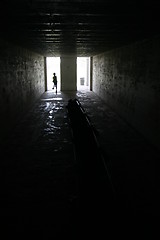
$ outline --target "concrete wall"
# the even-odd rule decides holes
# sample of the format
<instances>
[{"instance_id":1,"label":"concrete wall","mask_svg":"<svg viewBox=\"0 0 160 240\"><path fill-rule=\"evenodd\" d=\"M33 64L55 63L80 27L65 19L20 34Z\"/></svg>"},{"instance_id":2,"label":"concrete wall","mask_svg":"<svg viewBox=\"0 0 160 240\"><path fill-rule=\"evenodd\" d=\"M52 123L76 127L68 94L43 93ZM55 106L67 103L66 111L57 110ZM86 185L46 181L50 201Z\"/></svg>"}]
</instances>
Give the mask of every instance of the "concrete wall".
<instances>
[{"instance_id":1,"label":"concrete wall","mask_svg":"<svg viewBox=\"0 0 160 240\"><path fill-rule=\"evenodd\" d=\"M32 105L40 96L45 90L44 77L44 59L43 57L32 52L2 40L0 40L0 139L7 135L7 134L16 122Z\"/></svg>"},{"instance_id":2,"label":"concrete wall","mask_svg":"<svg viewBox=\"0 0 160 240\"><path fill-rule=\"evenodd\" d=\"M93 91L99 95L103 99L128 122L135 128L145 136L154 144L160 148L160 37L156 35L156 37L121 48L95 56L93 58Z\"/></svg>"},{"instance_id":3,"label":"concrete wall","mask_svg":"<svg viewBox=\"0 0 160 240\"><path fill-rule=\"evenodd\" d=\"M77 73L76 75L77 70L76 61L76 57L70 56L65 56L61 57L61 89L62 91L69 90L69 91L76 90L77 88Z\"/></svg>"}]
</instances>

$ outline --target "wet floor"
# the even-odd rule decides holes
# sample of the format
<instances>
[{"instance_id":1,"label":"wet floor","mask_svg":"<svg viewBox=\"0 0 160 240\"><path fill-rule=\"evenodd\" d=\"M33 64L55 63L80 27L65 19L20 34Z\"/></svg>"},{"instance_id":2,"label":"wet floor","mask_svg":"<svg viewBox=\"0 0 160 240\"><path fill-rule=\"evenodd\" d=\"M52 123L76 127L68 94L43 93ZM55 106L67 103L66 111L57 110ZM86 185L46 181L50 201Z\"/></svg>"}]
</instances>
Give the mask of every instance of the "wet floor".
<instances>
[{"instance_id":1,"label":"wet floor","mask_svg":"<svg viewBox=\"0 0 160 240\"><path fill-rule=\"evenodd\" d=\"M116 228L123 214L127 217L131 218L149 216L155 216L158 211L155 207L157 205L155 200L156 188L155 182L156 162L159 158L159 154L145 139L129 126L96 95L92 92L59 92L56 95L52 90L43 94L41 98L25 116L19 124L15 126L8 140L2 147L3 156L1 161L2 179L2 186L1 197L2 201L1 208L1 215L3 219L5 232L10 236L14 235L27 239L31 235L37 238L48 239L66 234L76 240L88 227L88 234L94 235L94 230L100 221L102 227L95 232L107 232L111 226ZM105 160L105 166L114 191L116 200L111 205L103 206L100 208L95 205L100 205L101 199L96 202L90 198L94 205L90 203L90 213L95 223L89 218L85 204L80 207L78 181L78 172L72 133L66 107L70 98L78 98L89 117L96 134L102 152ZM98 219L101 215L107 218L103 220ZM87 221L92 223L92 225L87 225ZM125 232L121 227L121 234ZM99 211L98 216L93 215ZM85 227L82 225L85 221Z\"/></svg>"}]
</instances>

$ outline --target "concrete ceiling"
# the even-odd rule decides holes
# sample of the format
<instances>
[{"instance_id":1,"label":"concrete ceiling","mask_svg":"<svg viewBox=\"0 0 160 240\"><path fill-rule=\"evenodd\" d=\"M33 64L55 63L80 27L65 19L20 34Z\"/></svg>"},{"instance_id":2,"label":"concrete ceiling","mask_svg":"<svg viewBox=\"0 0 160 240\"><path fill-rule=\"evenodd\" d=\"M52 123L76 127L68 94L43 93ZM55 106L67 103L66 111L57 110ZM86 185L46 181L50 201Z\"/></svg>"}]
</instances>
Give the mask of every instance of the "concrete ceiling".
<instances>
[{"instance_id":1,"label":"concrete ceiling","mask_svg":"<svg viewBox=\"0 0 160 240\"><path fill-rule=\"evenodd\" d=\"M1 36L2 38L6 38L28 48L45 56L60 56L66 54L75 54L78 56L92 56L100 53L106 51L146 38L159 33L159 1L151 0L150 2L138 0L118 0L120 1L112 0L57 0L1 0L0 6L1 12L0 18Z\"/></svg>"}]
</instances>

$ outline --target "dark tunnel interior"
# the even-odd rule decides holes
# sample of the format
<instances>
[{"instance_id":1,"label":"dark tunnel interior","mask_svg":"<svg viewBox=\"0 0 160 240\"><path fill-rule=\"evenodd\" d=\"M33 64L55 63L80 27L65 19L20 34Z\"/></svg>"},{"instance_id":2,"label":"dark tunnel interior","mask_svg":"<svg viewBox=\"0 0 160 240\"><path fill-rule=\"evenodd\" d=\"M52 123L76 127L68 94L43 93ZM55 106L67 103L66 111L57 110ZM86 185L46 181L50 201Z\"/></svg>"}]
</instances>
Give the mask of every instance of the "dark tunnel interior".
<instances>
[{"instance_id":1,"label":"dark tunnel interior","mask_svg":"<svg viewBox=\"0 0 160 240\"><path fill-rule=\"evenodd\" d=\"M138 238L142 239L147 237L152 240L159 234L160 198L160 176L159 172L160 148L160 25L160 5L158 0L149 1L137 0L104 0L2 0L0 4L0 145L1 156L0 163L1 188L0 195L1 203L0 210L2 239L9 239L13 237L20 239L63 239L69 237L74 240L86 238L109 239L120 237L124 239ZM60 89L47 90L47 57L60 57L60 78L58 74ZM88 64L87 73L89 84L87 89L77 90L77 79L81 74L77 75L77 57L87 57ZM53 63L53 73L58 71Z\"/></svg>"}]
</instances>

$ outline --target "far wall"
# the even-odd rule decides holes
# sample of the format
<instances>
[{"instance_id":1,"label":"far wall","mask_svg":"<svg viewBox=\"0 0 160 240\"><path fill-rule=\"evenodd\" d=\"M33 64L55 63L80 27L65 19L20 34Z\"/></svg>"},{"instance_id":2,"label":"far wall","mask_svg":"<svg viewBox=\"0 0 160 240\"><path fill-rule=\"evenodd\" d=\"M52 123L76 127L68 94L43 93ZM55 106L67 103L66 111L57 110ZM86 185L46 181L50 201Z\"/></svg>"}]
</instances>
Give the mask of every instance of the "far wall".
<instances>
[{"instance_id":1,"label":"far wall","mask_svg":"<svg viewBox=\"0 0 160 240\"><path fill-rule=\"evenodd\" d=\"M146 40L101 54L93 57L93 91L109 104L116 112L154 144L160 148L160 37L159 36Z\"/></svg>"},{"instance_id":2,"label":"far wall","mask_svg":"<svg viewBox=\"0 0 160 240\"><path fill-rule=\"evenodd\" d=\"M77 75L76 70L77 69L76 64L76 56L62 56L61 59L61 90L64 91L68 90L70 91L77 90L77 86L76 75Z\"/></svg>"}]
</instances>

